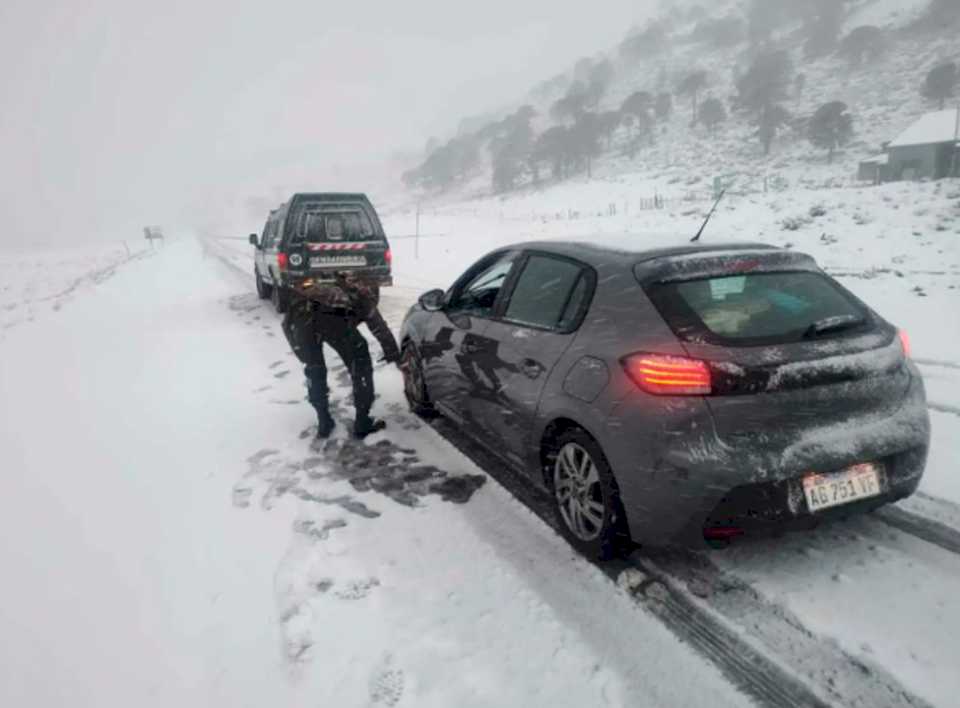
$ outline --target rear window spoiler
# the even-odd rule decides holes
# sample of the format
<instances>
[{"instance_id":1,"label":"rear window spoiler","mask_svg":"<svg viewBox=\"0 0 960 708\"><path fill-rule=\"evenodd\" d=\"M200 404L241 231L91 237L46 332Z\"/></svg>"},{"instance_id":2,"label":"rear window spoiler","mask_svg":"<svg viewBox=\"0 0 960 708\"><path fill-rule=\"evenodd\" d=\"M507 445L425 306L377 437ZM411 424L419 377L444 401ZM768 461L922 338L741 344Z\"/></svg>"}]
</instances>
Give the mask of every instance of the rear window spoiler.
<instances>
[{"instance_id":1,"label":"rear window spoiler","mask_svg":"<svg viewBox=\"0 0 960 708\"><path fill-rule=\"evenodd\" d=\"M769 272L802 271L823 272L810 255L791 251L765 248L756 250L738 249L671 255L643 261L634 265L634 274L641 285L663 282L671 282L727 275L734 276L751 272Z\"/></svg>"}]
</instances>

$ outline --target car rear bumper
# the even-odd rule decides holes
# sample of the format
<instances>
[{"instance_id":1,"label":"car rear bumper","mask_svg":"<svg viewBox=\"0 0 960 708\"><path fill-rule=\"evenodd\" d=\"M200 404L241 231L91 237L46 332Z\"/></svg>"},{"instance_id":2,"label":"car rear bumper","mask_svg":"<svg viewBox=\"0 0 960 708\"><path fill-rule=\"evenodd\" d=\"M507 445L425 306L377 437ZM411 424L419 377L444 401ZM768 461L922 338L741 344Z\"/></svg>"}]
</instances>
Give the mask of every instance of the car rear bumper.
<instances>
[{"instance_id":1,"label":"car rear bumper","mask_svg":"<svg viewBox=\"0 0 960 708\"><path fill-rule=\"evenodd\" d=\"M706 537L725 538L737 535L760 535L793 528L808 528L822 521L863 513L911 495L916 489L922 477L927 454L927 447L917 447L881 459L880 495L812 513L808 508L802 485L802 475L782 480L741 485L730 490L702 521L695 515L682 535L691 543L699 543Z\"/></svg>"},{"instance_id":2,"label":"car rear bumper","mask_svg":"<svg viewBox=\"0 0 960 708\"><path fill-rule=\"evenodd\" d=\"M754 438L732 441L720 439L705 402L690 399L669 407L653 409L639 401L625 401L615 410L601 442L617 479L631 534L636 542L651 545L704 545L704 529L726 527L750 532L812 522L862 512L912 494L921 480L929 444L929 422L922 383L918 377L912 384L903 403L895 410L847 421L842 425L813 426L794 438L777 438L777 431L759 431ZM800 480L806 473L835 471L862 462L883 462L880 496L810 514Z\"/></svg>"}]
</instances>

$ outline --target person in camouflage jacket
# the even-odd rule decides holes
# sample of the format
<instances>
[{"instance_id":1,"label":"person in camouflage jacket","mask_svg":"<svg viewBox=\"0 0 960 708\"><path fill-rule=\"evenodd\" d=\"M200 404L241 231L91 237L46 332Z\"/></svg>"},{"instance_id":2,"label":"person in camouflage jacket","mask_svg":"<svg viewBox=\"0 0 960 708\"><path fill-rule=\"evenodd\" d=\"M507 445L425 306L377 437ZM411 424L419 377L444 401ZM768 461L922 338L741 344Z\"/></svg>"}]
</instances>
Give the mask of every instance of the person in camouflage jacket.
<instances>
[{"instance_id":1,"label":"person in camouflage jacket","mask_svg":"<svg viewBox=\"0 0 960 708\"><path fill-rule=\"evenodd\" d=\"M305 366L309 402L316 410L318 417L317 437L328 438L335 425L329 411L327 372L323 351L325 342L334 349L347 367L352 380L356 419L354 425L354 435L361 438L385 427L385 423L369 416L374 398L373 367L366 339L359 333L358 326L363 322L378 341L383 351L383 361L400 364L400 353L396 340L379 311L379 286L359 278L338 274L334 281L306 281L293 289L294 293L283 321L283 330L294 353Z\"/></svg>"}]
</instances>

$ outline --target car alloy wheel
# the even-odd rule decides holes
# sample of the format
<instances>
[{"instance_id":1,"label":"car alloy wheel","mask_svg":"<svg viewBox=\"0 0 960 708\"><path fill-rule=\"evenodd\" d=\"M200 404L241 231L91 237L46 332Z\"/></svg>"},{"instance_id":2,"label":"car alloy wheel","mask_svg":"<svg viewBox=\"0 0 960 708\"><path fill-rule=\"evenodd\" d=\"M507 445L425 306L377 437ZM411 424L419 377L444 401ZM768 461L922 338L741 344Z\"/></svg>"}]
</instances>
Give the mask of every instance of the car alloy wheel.
<instances>
[{"instance_id":1,"label":"car alloy wheel","mask_svg":"<svg viewBox=\"0 0 960 708\"><path fill-rule=\"evenodd\" d=\"M605 515L605 507L598 468L587 450L575 442L567 442L558 452L554 463L553 484L560 515L570 532L579 539L586 542L593 541L599 537L604 529Z\"/></svg>"}]
</instances>

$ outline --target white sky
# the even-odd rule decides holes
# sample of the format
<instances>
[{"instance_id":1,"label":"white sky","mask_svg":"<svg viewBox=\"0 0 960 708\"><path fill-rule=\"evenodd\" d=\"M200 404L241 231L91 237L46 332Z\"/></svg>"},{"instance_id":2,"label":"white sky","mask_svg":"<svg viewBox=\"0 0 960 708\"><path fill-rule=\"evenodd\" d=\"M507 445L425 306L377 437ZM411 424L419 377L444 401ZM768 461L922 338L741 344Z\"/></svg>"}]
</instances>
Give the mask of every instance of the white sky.
<instances>
[{"instance_id":1,"label":"white sky","mask_svg":"<svg viewBox=\"0 0 960 708\"><path fill-rule=\"evenodd\" d=\"M236 219L218 219L215 204L273 202L273 192L297 179L317 188L364 188L364 184L339 184L332 166L382 160L397 150L419 149L431 134L451 131L463 115L489 110L520 97L531 85L618 41L641 14L644 0L605 0L599 3L499 0L466 3L447 0L188 2L180 0L4 0L0 5L0 210L0 243L138 237L145 223L236 223Z\"/></svg>"}]
</instances>

